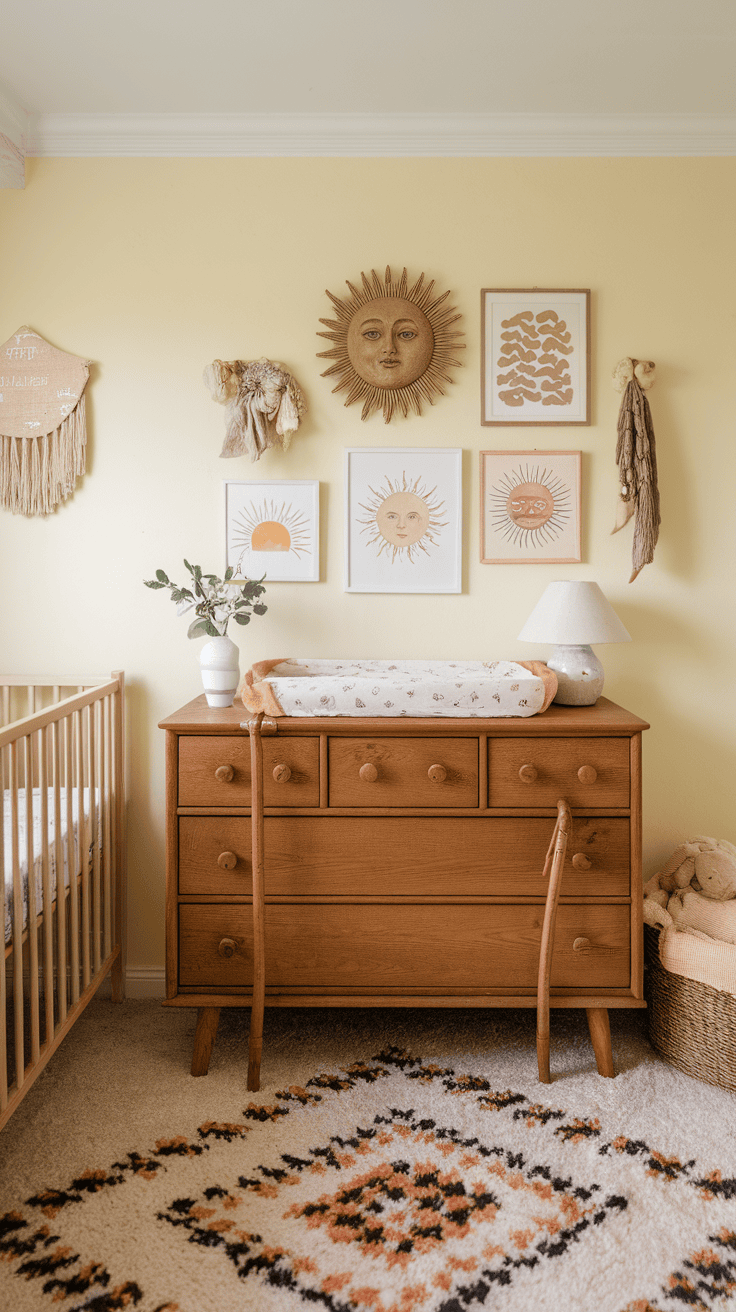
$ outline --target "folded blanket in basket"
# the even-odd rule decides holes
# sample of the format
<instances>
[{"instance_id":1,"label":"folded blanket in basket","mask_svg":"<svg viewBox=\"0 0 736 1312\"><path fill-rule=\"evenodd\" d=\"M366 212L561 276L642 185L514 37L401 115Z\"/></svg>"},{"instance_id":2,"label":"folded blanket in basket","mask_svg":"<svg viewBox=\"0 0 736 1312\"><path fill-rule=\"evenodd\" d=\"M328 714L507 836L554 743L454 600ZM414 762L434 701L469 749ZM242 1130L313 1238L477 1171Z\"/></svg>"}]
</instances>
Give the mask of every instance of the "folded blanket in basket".
<instances>
[{"instance_id":1,"label":"folded blanket in basket","mask_svg":"<svg viewBox=\"0 0 736 1312\"><path fill-rule=\"evenodd\" d=\"M252 714L263 710L268 716L465 717L527 717L546 710L557 691L557 677L543 662L471 661L367 660L360 661L287 658L256 663L246 674L237 693Z\"/></svg>"}]
</instances>

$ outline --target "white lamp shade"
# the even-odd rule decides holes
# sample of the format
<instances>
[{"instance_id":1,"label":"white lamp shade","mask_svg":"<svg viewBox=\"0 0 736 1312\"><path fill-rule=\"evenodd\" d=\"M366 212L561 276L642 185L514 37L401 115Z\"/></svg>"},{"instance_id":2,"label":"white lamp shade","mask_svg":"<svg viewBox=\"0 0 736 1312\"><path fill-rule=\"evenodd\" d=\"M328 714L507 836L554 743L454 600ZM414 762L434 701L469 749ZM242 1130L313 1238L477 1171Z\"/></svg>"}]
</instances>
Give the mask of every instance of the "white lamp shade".
<instances>
[{"instance_id":1,"label":"white lamp shade","mask_svg":"<svg viewBox=\"0 0 736 1312\"><path fill-rule=\"evenodd\" d=\"M596 582L556 581L549 584L519 634L519 640L559 644L582 645L631 641L631 637Z\"/></svg>"}]
</instances>

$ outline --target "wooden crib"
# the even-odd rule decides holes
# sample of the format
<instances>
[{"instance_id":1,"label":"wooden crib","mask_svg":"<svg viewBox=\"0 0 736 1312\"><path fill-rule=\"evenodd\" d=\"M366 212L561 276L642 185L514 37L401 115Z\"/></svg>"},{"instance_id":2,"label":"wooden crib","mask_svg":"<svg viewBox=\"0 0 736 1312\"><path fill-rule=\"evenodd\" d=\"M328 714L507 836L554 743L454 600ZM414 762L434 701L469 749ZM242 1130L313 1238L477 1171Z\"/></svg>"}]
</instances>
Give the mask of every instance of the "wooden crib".
<instances>
[{"instance_id":1,"label":"wooden crib","mask_svg":"<svg viewBox=\"0 0 736 1312\"><path fill-rule=\"evenodd\" d=\"M115 671L109 678L0 676L0 787L3 797L3 824L0 830L0 861L5 875L0 887L0 920L4 925L5 967L0 974L0 1128L3 1126L110 971L113 1000L122 1000L124 989L125 859L125 805L123 745L124 673Z\"/></svg>"}]
</instances>

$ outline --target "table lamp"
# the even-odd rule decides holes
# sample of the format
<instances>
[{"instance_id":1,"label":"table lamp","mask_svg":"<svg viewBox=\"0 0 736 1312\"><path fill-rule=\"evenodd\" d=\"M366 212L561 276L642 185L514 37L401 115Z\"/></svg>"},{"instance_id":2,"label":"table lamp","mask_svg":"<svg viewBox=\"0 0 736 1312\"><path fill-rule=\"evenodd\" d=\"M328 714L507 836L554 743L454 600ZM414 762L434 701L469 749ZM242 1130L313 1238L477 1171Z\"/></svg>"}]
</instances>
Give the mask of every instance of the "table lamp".
<instances>
[{"instance_id":1,"label":"table lamp","mask_svg":"<svg viewBox=\"0 0 736 1312\"><path fill-rule=\"evenodd\" d=\"M593 705L601 693L604 681L603 667L589 644L631 641L631 637L597 584L591 581L555 581L548 585L518 636L521 641L553 643L555 647L546 663L558 676L558 690L553 701L566 705Z\"/></svg>"}]
</instances>

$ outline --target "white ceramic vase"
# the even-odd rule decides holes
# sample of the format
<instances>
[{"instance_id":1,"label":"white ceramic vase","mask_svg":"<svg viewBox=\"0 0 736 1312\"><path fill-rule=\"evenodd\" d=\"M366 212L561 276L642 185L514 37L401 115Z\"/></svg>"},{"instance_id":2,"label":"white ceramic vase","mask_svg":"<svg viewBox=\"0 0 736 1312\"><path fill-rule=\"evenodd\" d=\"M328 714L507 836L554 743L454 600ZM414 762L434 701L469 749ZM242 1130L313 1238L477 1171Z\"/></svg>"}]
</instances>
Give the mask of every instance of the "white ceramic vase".
<instances>
[{"instance_id":1,"label":"white ceramic vase","mask_svg":"<svg viewBox=\"0 0 736 1312\"><path fill-rule=\"evenodd\" d=\"M199 657L203 685L208 705L212 707L228 707L232 705L239 681L239 648L228 636L218 636L209 640L201 650Z\"/></svg>"}]
</instances>

